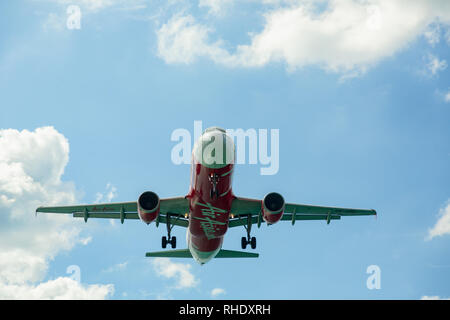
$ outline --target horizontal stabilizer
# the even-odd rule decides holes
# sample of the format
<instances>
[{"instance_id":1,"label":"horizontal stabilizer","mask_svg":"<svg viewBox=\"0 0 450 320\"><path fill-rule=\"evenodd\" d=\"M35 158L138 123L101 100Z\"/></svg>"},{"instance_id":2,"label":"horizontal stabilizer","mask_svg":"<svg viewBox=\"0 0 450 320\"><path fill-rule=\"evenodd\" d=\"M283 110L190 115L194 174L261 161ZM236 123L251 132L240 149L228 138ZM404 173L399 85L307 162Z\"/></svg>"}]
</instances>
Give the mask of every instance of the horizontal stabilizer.
<instances>
[{"instance_id":1,"label":"horizontal stabilizer","mask_svg":"<svg viewBox=\"0 0 450 320\"><path fill-rule=\"evenodd\" d=\"M217 254L215 258L258 258L260 254L256 253L247 252L228 250L220 250L218 254Z\"/></svg>"},{"instance_id":2,"label":"horizontal stabilizer","mask_svg":"<svg viewBox=\"0 0 450 320\"><path fill-rule=\"evenodd\" d=\"M175 250L171 250L155 252L147 252L145 257L156 257L179 258L192 258L192 255L189 249L179 249ZM238 251L228 250L220 250L215 258L255 258L259 257L259 253L254 253Z\"/></svg>"},{"instance_id":3,"label":"horizontal stabilizer","mask_svg":"<svg viewBox=\"0 0 450 320\"><path fill-rule=\"evenodd\" d=\"M177 258L192 258L192 256L189 250L190 249L179 249L175 250L171 250L155 252L148 252L146 253L146 257L158 257Z\"/></svg>"}]
</instances>

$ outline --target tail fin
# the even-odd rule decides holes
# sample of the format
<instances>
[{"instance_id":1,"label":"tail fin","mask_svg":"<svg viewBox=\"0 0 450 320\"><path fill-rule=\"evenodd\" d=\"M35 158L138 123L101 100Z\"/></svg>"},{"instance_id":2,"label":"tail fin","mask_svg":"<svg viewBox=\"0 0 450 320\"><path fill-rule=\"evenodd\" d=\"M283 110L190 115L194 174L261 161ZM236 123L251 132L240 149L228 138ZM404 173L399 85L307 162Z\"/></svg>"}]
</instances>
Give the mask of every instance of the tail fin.
<instances>
[{"instance_id":1,"label":"tail fin","mask_svg":"<svg viewBox=\"0 0 450 320\"><path fill-rule=\"evenodd\" d=\"M147 252L145 257L156 257L179 258L192 258L192 255L189 249L176 249L178 250L173 250L154 252ZM244 252L240 251L226 250L220 250L214 258L258 258L260 254L256 253Z\"/></svg>"}]
</instances>

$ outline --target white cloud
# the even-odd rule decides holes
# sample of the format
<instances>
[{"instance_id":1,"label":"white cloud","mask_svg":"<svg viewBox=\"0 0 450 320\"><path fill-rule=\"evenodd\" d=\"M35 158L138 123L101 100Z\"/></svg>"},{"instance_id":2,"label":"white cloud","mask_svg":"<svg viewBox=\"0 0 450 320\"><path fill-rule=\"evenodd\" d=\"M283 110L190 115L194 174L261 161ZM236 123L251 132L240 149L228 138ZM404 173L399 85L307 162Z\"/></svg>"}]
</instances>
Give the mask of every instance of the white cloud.
<instances>
[{"instance_id":1,"label":"white cloud","mask_svg":"<svg viewBox=\"0 0 450 320\"><path fill-rule=\"evenodd\" d=\"M214 288L211 292L211 296L213 297L217 297L217 296L225 294L227 292L224 289L220 288Z\"/></svg>"},{"instance_id":2,"label":"white cloud","mask_svg":"<svg viewBox=\"0 0 450 320\"><path fill-rule=\"evenodd\" d=\"M95 203L110 203L113 199L117 197L117 188L113 185L111 183L107 183L104 193L99 193L101 192L96 193ZM111 226L115 227L116 223L114 219L109 219Z\"/></svg>"},{"instance_id":3,"label":"white cloud","mask_svg":"<svg viewBox=\"0 0 450 320\"><path fill-rule=\"evenodd\" d=\"M61 31L65 29L66 25L66 21L67 17L66 16L62 16L55 13L49 13L44 21L42 25L44 30L44 31L48 31L52 30L57 31Z\"/></svg>"},{"instance_id":4,"label":"white cloud","mask_svg":"<svg viewBox=\"0 0 450 320\"><path fill-rule=\"evenodd\" d=\"M186 64L194 62L199 57L207 57L217 62L222 63L231 57L227 51L221 48L221 42L212 43L208 43L208 34L213 30L200 24L190 15L185 16L175 15L157 31L158 45L158 55L167 63L182 63Z\"/></svg>"},{"instance_id":5,"label":"white cloud","mask_svg":"<svg viewBox=\"0 0 450 320\"><path fill-rule=\"evenodd\" d=\"M450 102L450 91L448 91L448 92L444 94L444 98L445 102L448 102L446 103Z\"/></svg>"},{"instance_id":6,"label":"white cloud","mask_svg":"<svg viewBox=\"0 0 450 320\"><path fill-rule=\"evenodd\" d=\"M69 159L69 144L66 138L52 127L42 127L32 132L27 130L20 131L12 129L0 130L0 297L18 298L14 292L23 292L51 288L44 283L35 284L43 279L46 274L49 262L61 251L70 250L76 243L89 243L89 237L80 237L80 229L75 221L71 217L58 215L44 214L34 217L34 212L38 206L46 205L70 204L76 202L76 193L73 184L60 180ZM81 290L86 287L78 286L77 291ZM64 282L66 286L71 282Z\"/></svg>"},{"instance_id":7,"label":"white cloud","mask_svg":"<svg viewBox=\"0 0 450 320\"><path fill-rule=\"evenodd\" d=\"M198 285L198 281L192 273L190 272L191 266L190 264L176 263L167 258L154 258L152 262L153 267L158 276L162 276L169 279L175 279L176 283L174 289L183 289L192 288Z\"/></svg>"},{"instance_id":8,"label":"white cloud","mask_svg":"<svg viewBox=\"0 0 450 320\"><path fill-rule=\"evenodd\" d=\"M440 28L438 24L434 24L429 27L427 31L424 32L424 35L430 45L434 47L434 46L440 42Z\"/></svg>"},{"instance_id":9,"label":"white cloud","mask_svg":"<svg viewBox=\"0 0 450 320\"><path fill-rule=\"evenodd\" d=\"M117 197L117 188L113 185L111 183L107 183L104 193L97 193L96 196L95 202L97 203L104 202L108 203L112 201L113 199Z\"/></svg>"},{"instance_id":10,"label":"white cloud","mask_svg":"<svg viewBox=\"0 0 450 320\"><path fill-rule=\"evenodd\" d=\"M437 73L446 69L448 65L446 61L447 60L441 60L437 57L431 54L429 54L427 58L428 62L427 65L427 69L432 76L436 75Z\"/></svg>"},{"instance_id":11,"label":"white cloud","mask_svg":"<svg viewBox=\"0 0 450 320\"><path fill-rule=\"evenodd\" d=\"M426 240L430 240L434 238L434 237L441 236L448 234L450 234L450 201L448 201L445 207L441 209L440 210L439 214L439 218L435 225L432 229L430 229Z\"/></svg>"},{"instance_id":12,"label":"white cloud","mask_svg":"<svg viewBox=\"0 0 450 320\"><path fill-rule=\"evenodd\" d=\"M125 270L128 264L128 262L122 262L124 263L119 263L108 268L102 271L107 273L116 272L120 272Z\"/></svg>"},{"instance_id":13,"label":"white cloud","mask_svg":"<svg viewBox=\"0 0 450 320\"><path fill-rule=\"evenodd\" d=\"M98 12L98 11L110 8L114 8L128 10L137 10L146 8L146 0L42 0L40 1L52 2L57 4L63 6L75 5L80 7L82 11L93 12Z\"/></svg>"},{"instance_id":14,"label":"white cloud","mask_svg":"<svg viewBox=\"0 0 450 320\"><path fill-rule=\"evenodd\" d=\"M211 27L198 23L191 15L175 15L157 31L158 43L158 55L168 63L192 63L198 58L207 58L217 63L232 67L261 67L273 62L284 62L291 71L307 65L317 65L329 71L344 73L362 73L379 61L391 56L408 45L419 36L429 31L430 24L438 22L448 25L450 18L450 2L439 0L430 1L410 0L384 1L380 0L364 1L346 1L330 0L325 10L320 11L309 1L293 1L288 4L278 5L264 13L265 25L261 32L251 35L250 44L238 45L234 54L225 49L222 40L210 41Z\"/></svg>"},{"instance_id":15,"label":"white cloud","mask_svg":"<svg viewBox=\"0 0 450 320\"><path fill-rule=\"evenodd\" d=\"M438 296L423 296L422 295L421 300L450 300L450 298L442 298Z\"/></svg>"},{"instance_id":16,"label":"white cloud","mask_svg":"<svg viewBox=\"0 0 450 320\"><path fill-rule=\"evenodd\" d=\"M445 36L445 40L448 46L449 44L450 46L450 29L446 29L448 30L445 32L444 38Z\"/></svg>"},{"instance_id":17,"label":"white cloud","mask_svg":"<svg viewBox=\"0 0 450 320\"><path fill-rule=\"evenodd\" d=\"M27 251L20 248L4 248L0 254L0 284L17 284L22 285L28 282L35 282L40 280L45 275L48 266L45 257L39 254L35 255Z\"/></svg>"},{"instance_id":18,"label":"white cloud","mask_svg":"<svg viewBox=\"0 0 450 320\"><path fill-rule=\"evenodd\" d=\"M37 1L54 3L61 6L67 7L71 5L75 5L80 7L84 12L84 10L93 12L120 4L131 0L37 0ZM140 1L136 0L134 1Z\"/></svg>"},{"instance_id":19,"label":"white cloud","mask_svg":"<svg viewBox=\"0 0 450 320\"><path fill-rule=\"evenodd\" d=\"M83 238L79 238L78 243L83 244L81 245L86 245L90 243L92 241L92 237L90 236Z\"/></svg>"},{"instance_id":20,"label":"white cloud","mask_svg":"<svg viewBox=\"0 0 450 320\"><path fill-rule=\"evenodd\" d=\"M66 277L61 277L56 279L41 283L37 285L7 285L0 283L0 299L20 299L33 300L42 299L46 300L77 299L92 299L96 300L103 299L113 294L115 288L111 285L83 285L73 279Z\"/></svg>"},{"instance_id":21,"label":"white cloud","mask_svg":"<svg viewBox=\"0 0 450 320\"><path fill-rule=\"evenodd\" d=\"M76 3L80 3L81 5L86 7L91 10L97 10L112 6L116 3L120 2L121 1L105 0L80 0L76 1L71 0L67 1L65 1L71 4Z\"/></svg>"},{"instance_id":22,"label":"white cloud","mask_svg":"<svg viewBox=\"0 0 450 320\"><path fill-rule=\"evenodd\" d=\"M235 1L233 0L199 0L199 7L202 8L207 8L209 13L215 15L220 15Z\"/></svg>"},{"instance_id":23,"label":"white cloud","mask_svg":"<svg viewBox=\"0 0 450 320\"><path fill-rule=\"evenodd\" d=\"M59 13L50 12L47 15L43 21L42 26L44 31L55 31L60 32L65 30L69 30L67 25L70 17L75 17L74 13L79 11L80 23L82 23L85 14L94 14L107 9L126 11L139 11L147 8L146 0L37 0L35 1L50 2L55 4L58 6ZM67 11L70 6L75 6L76 11Z\"/></svg>"}]
</instances>

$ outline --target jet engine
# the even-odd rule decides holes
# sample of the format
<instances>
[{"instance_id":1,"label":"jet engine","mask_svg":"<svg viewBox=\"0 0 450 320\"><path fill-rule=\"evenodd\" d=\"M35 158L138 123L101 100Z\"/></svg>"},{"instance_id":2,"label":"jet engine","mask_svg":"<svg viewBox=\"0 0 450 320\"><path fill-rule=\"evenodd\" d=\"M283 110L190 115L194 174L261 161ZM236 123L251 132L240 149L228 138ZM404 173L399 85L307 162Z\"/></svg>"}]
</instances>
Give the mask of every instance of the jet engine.
<instances>
[{"instance_id":1,"label":"jet engine","mask_svg":"<svg viewBox=\"0 0 450 320\"><path fill-rule=\"evenodd\" d=\"M262 203L263 219L269 224L273 224L279 221L282 217L285 207L285 202L282 196L277 193L273 192L266 195L263 200Z\"/></svg>"},{"instance_id":2,"label":"jet engine","mask_svg":"<svg viewBox=\"0 0 450 320\"><path fill-rule=\"evenodd\" d=\"M158 196L155 192L148 191L141 194L137 202L138 212L140 219L147 224L149 224L154 221L157 217L159 213L160 209L160 201Z\"/></svg>"}]
</instances>

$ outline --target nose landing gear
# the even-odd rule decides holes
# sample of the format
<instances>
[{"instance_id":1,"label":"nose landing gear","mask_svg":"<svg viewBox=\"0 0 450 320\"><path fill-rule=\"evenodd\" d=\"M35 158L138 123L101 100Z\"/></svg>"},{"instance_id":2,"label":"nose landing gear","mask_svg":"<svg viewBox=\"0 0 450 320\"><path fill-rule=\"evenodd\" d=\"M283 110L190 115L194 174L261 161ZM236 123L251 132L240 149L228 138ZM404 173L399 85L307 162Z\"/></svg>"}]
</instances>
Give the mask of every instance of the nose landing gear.
<instances>
[{"instance_id":1,"label":"nose landing gear","mask_svg":"<svg viewBox=\"0 0 450 320\"><path fill-rule=\"evenodd\" d=\"M217 188L217 185L219 181L219 175L216 173L211 173L211 175L209 177L209 181L211 182L212 186L210 190L210 195L211 199L218 199L219 197L219 192Z\"/></svg>"}]
</instances>

